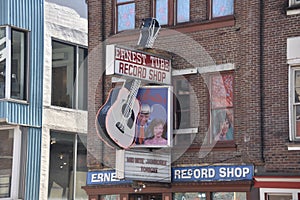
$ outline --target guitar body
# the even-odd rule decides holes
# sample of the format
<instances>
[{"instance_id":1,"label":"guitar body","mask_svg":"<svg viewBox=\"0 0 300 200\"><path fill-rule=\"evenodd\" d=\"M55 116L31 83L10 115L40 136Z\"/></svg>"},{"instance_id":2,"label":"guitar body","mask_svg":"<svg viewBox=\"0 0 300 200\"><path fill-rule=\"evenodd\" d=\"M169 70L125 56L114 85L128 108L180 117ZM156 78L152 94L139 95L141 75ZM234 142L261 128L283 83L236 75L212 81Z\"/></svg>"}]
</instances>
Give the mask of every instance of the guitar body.
<instances>
[{"instance_id":1,"label":"guitar body","mask_svg":"<svg viewBox=\"0 0 300 200\"><path fill-rule=\"evenodd\" d=\"M111 139L119 146L123 148L129 148L133 144L135 136L135 128L138 112L139 114L140 106L139 101L135 98L132 100L131 105L128 105L128 96L130 95L130 91L127 88L123 87L119 91L118 96L115 102L111 106L108 110L105 121L105 126L108 134ZM127 108L130 107L130 109Z\"/></svg>"},{"instance_id":2,"label":"guitar body","mask_svg":"<svg viewBox=\"0 0 300 200\"><path fill-rule=\"evenodd\" d=\"M120 148L110 137L107 132L106 127L106 122L105 124L107 114L109 110L112 105L116 100L118 96L120 88L116 88L111 90L108 98L105 103L98 111L96 117L95 123L97 131L97 133L101 140L106 143L106 144L112 148L115 148L120 149Z\"/></svg>"}]
</instances>

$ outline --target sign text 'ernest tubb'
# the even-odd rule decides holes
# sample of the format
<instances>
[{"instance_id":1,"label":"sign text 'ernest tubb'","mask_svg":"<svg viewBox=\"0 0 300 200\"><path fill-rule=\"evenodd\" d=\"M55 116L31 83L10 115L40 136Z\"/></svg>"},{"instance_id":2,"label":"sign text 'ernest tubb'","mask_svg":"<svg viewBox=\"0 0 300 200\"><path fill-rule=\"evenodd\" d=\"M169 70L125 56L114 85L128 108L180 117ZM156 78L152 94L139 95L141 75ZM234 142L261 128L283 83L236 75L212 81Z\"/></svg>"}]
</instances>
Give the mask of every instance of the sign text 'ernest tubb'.
<instances>
[{"instance_id":1,"label":"sign text 'ernest tubb'","mask_svg":"<svg viewBox=\"0 0 300 200\"><path fill-rule=\"evenodd\" d=\"M122 75L145 80L162 84L170 84L171 80L171 60L162 57L158 55L148 54L150 53L130 49L113 45L107 45L107 64L114 64L114 69L112 73L110 68L106 70L111 74L115 74ZM112 59L111 55L115 55Z\"/></svg>"}]
</instances>

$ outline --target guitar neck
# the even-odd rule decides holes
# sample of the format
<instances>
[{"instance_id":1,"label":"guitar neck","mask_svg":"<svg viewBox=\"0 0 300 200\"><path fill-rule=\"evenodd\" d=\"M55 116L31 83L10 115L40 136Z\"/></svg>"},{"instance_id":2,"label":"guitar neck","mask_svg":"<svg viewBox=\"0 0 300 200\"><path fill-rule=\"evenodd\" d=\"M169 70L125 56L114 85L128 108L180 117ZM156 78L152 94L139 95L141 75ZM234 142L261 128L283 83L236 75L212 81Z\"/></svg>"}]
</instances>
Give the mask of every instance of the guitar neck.
<instances>
[{"instance_id":1,"label":"guitar neck","mask_svg":"<svg viewBox=\"0 0 300 200\"><path fill-rule=\"evenodd\" d=\"M126 105L127 105L125 109L125 116L131 112L133 104L138 92L139 86L140 88L141 80L135 79L133 80L128 82L126 81L123 87L124 87L129 90L129 93L127 99Z\"/></svg>"}]
</instances>

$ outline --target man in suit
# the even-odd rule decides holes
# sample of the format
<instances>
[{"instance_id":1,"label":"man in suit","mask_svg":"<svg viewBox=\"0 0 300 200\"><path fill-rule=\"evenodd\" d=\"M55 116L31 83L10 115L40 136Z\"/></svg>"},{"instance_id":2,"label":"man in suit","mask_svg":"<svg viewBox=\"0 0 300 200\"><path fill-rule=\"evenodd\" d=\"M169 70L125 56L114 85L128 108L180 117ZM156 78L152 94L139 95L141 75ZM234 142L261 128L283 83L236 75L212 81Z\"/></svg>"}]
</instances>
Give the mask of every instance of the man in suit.
<instances>
[{"instance_id":1,"label":"man in suit","mask_svg":"<svg viewBox=\"0 0 300 200\"><path fill-rule=\"evenodd\" d=\"M141 107L141 109L137 119L136 128L135 140L135 144L140 145L140 144L144 144L144 142L148 135L147 133L147 129L150 122L150 117L151 109L149 105L147 104L142 104Z\"/></svg>"}]
</instances>

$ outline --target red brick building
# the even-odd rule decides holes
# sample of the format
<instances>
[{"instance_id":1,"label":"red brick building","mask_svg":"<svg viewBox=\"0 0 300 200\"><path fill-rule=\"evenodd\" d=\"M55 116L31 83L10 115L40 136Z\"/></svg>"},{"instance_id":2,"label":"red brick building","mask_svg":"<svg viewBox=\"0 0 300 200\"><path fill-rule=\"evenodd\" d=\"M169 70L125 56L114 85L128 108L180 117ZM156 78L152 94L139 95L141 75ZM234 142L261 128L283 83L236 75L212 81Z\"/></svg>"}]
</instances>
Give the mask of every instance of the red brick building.
<instances>
[{"instance_id":1,"label":"red brick building","mask_svg":"<svg viewBox=\"0 0 300 200\"><path fill-rule=\"evenodd\" d=\"M296 94L300 85L298 76L300 63L300 32L299 25L300 9L298 0L264 1L202 0L156 0L150 1L132 0L116 0L110 1L88 0L89 18L89 82L88 165L90 172L85 189L92 200L108 198L113 199L237 199L299 199L300 187L300 135L297 131L297 108L299 101ZM149 181L148 177L134 178L117 181L113 169L125 163L121 160L116 159L116 150L105 143L98 136L95 120L99 109L105 104L112 87L122 85L124 79L121 75L105 73L108 69L107 56L111 54L107 49L108 45L120 46L133 52L155 55L171 60L171 84L174 95L168 117L171 122L173 136L169 135L172 145L162 149L168 149L167 153L170 157L170 181ZM144 49L137 46L142 18L155 17L161 25L161 29L152 49ZM156 147L149 152L148 148L142 148L149 154L162 151ZM129 148L130 155L138 152L136 148ZM149 81L143 81L142 85L154 85ZM226 125L226 135L221 133Z\"/></svg>"}]
</instances>

